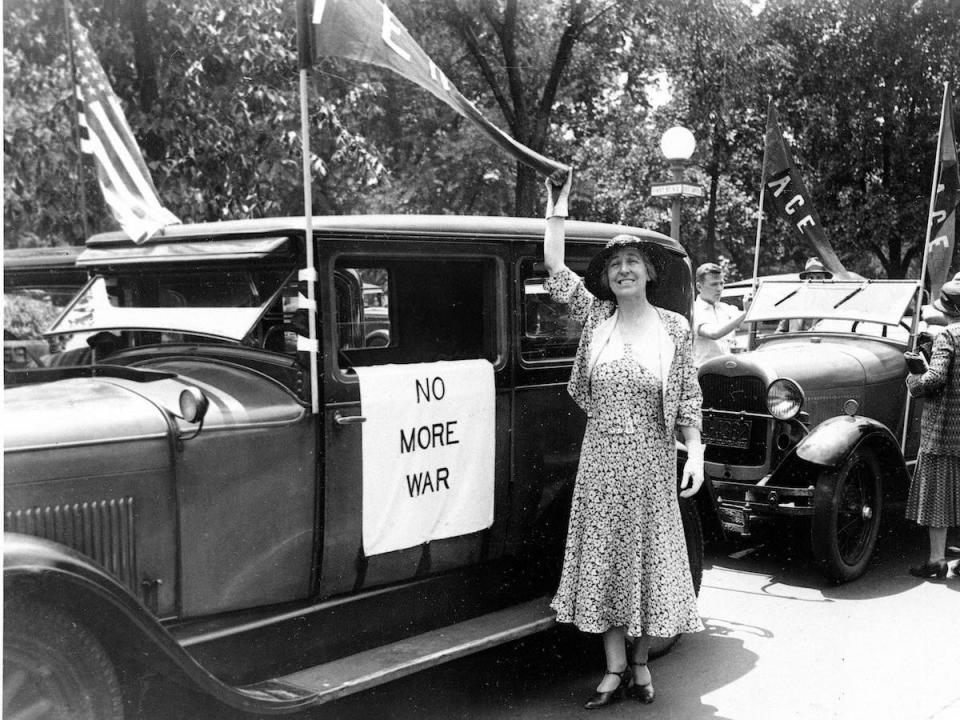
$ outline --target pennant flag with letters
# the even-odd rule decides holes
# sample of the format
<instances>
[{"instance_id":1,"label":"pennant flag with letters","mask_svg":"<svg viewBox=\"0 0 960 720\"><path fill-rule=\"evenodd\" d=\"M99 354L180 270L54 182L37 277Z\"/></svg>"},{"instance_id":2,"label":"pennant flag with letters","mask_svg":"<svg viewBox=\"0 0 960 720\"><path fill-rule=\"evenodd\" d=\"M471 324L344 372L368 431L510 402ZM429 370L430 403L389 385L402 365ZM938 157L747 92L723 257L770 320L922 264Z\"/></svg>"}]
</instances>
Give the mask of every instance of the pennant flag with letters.
<instances>
[{"instance_id":1,"label":"pennant flag with letters","mask_svg":"<svg viewBox=\"0 0 960 720\"><path fill-rule=\"evenodd\" d=\"M80 150L94 156L99 184L112 215L126 233L137 243L143 243L166 225L180 223L179 219L162 206L143 158L119 102L90 44L86 29L80 24L72 7L67 3L74 59L74 75L80 131Z\"/></svg>"},{"instance_id":2,"label":"pennant flag with letters","mask_svg":"<svg viewBox=\"0 0 960 720\"><path fill-rule=\"evenodd\" d=\"M848 274L825 235L820 219L813 206L809 194L795 165L780 130L778 114L771 100L768 110L762 183L769 196L771 205L777 214L791 225L799 236L812 244L826 267L835 275L845 278Z\"/></svg>"},{"instance_id":3,"label":"pennant flag with letters","mask_svg":"<svg viewBox=\"0 0 960 720\"><path fill-rule=\"evenodd\" d=\"M955 242L957 210L960 199L960 166L958 162L956 139L954 128L954 112L949 82L945 88L942 111L938 158L939 172L933 194L928 221L929 243L927 250L927 269L931 298L939 297L940 286L960 270L960 263Z\"/></svg>"},{"instance_id":4,"label":"pennant flag with letters","mask_svg":"<svg viewBox=\"0 0 960 720\"><path fill-rule=\"evenodd\" d=\"M313 61L322 56L333 56L351 59L380 66L397 73L427 90L462 115L476 124L488 137L518 160L532 167L545 176L565 177L569 168L536 152L515 140L485 118L473 104L463 96L415 41L381 0L315 0L312 15L312 45L311 54Z\"/></svg>"}]
</instances>

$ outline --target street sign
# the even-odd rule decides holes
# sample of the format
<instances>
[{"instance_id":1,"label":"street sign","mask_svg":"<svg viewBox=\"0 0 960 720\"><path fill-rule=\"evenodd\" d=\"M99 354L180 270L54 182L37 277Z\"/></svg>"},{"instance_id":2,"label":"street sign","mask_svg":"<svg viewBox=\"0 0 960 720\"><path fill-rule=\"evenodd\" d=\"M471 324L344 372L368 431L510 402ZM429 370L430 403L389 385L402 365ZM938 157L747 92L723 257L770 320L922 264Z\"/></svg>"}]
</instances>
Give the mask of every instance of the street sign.
<instances>
[{"instance_id":1,"label":"street sign","mask_svg":"<svg viewBox=\"0 0 960 720\"><path fill-rule=\"evenodd\" d=\"M651 197L664 197L669 198L680 197L701 198L705 195L703 188L697 185L686 183L680 183L673 182L669 183L655 183L651 185L650 192Z\"/></svg>"}]
</instances>

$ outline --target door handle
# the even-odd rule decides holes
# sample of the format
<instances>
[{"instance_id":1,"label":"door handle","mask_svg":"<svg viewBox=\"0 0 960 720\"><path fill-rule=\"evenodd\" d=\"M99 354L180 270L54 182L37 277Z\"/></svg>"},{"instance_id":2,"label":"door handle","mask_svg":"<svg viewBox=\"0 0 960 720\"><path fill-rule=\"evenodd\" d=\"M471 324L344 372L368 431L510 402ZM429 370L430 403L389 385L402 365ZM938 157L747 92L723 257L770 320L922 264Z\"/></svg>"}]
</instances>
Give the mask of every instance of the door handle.
<instances>
[{"instance_id":1,"label":"door handle","mask_svg":"<svg viewBox=\"0 0 960 720\"><path fill-rule=\"evenodd\" d=\"M334 421L339 425L352 425L366 422L366 418L364 416L346 415L339 411L334 412Z\"/></svg>"}]
</instances>

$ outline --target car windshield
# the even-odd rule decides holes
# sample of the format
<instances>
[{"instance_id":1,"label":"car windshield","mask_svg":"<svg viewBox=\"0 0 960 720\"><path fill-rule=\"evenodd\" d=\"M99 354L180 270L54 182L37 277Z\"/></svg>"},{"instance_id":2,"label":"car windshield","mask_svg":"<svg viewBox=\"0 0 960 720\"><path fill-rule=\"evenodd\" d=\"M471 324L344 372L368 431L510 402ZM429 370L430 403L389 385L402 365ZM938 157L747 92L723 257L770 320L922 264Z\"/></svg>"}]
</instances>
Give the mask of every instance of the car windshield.
<instances>
[{"instance_id":1,"label":"car windshield","mask_svg":"<svg viewBox=\"0 0 960 720\"><path fill-rule=\"evenodd\" d=\"M760 322L793 318L802 319L858 321L888 325L899 324L916 294L918 286L917 280L878 280L844 281L831 280L827 281L765 281L761 282L745 319L749 322Z\"/></svg>"},{"instance_id":2,"label":"car windshield","mask_svg":"<svg viewBox=\"0 0 960 720\"><path fill-rule=\"evenodd\" d=\"M239 341L248 335L268 308L279 299L293 272L287 269L225 269L221 267L196 268L172 267L167 269L152 268L145 272L127 271L97 275L87 284L45 334L50 335L98 331L140 330L197 335Z\"/></svg>"}]
</instances>

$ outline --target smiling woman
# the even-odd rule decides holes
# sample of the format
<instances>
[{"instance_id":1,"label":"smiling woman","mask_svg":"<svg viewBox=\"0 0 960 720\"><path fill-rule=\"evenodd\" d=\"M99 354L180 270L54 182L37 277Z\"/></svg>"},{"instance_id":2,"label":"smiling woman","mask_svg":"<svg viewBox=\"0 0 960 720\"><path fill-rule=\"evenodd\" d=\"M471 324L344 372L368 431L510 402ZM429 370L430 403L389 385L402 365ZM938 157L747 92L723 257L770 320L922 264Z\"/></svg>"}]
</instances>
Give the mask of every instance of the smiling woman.
<instances>
[{"instance_id":1,"label":"smiling woman","mask_svg":"<svg viewBox=\"0 0 960 720\"><path fill-rule=\"evenodd\" d=\"M555 301L567 305L570 317L584 325L569 385L569 392L588 416L574 490L564 559L559 587L552 603L558 621L574 623L581 631L602 634L607 668L604 676L584 707L590 709L606 706L626 693L644 703L654 702L654 687L646 664L654 640L701 630L676 491L676 430L681 434L688 450L680 484L682 497L695 495L703 480L703 452L700 436L700 390L692 360L690 329L685 317L651 303L661 267L670 262L670 254L657 239L630 234L615 235L591 260L582 281L564 263L565 216L570 176L554 203L550 184L543 258L551 277L543 285ZM627 638L633 638L628 663Z\"/></svg>"}]
</instances>

